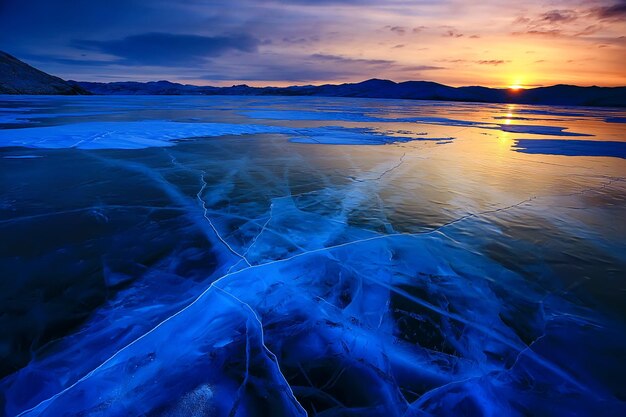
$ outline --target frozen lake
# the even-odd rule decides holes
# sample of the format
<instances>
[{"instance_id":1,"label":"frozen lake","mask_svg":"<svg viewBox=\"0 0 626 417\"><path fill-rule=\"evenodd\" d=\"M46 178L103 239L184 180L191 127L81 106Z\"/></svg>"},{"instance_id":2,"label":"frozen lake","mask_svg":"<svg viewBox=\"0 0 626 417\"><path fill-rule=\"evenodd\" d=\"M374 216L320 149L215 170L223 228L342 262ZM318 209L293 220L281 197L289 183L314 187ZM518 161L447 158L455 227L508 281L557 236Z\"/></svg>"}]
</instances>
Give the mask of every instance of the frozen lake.
<instances>
[{"instance_id":1,"label":"frozen lake","mask_svg":"<svg viewBox=\"0 0 626 417\"><path fill-rule=\"evenodd\" d=\"M307 97L0 97L0 394L4 415L183 416L195 415L270 416L499 416L626 415L626 111L617 109Z\"/></svg>"}]
</instances>

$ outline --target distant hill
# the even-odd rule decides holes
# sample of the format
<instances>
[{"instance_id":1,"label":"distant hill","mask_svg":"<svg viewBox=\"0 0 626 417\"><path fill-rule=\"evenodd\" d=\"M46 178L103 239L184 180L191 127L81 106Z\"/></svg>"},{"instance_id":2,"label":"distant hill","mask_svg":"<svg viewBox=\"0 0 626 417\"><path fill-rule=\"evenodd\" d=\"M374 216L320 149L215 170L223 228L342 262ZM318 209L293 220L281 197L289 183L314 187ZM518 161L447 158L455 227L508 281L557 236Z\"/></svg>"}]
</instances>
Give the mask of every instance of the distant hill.
<instances>
[{"instance_id":1,"label":"distant hill","mask_svg":"<svg viewBox=\"0 0 626 417\"><path fill-rule=\"evenodd\" d=\"M626 87L582 87L570 85L559 85L514 91L509 89L496 89L476 86L466 87L452 87L432 82L422 81L410 81L398 83L389 80L372 79L362 82L335 85L331 84L316 86L264 87L252 87L245 85L237 85L230 87L219 87L186 85L164 81L142 83L138 82L117 82L107 83L85 82L70 82L94 94L143 95L238 95L309 96L356 97L481 102L534 104L589 106L626 107Z\"/></svg>"},{"instance_id":2,"label":"distant hill","mask_svg":"<svg viewBox=\"0 0 626 417\"><path fill-rule=\"evenodd\" d=\"M91 94L78 85L69 83L57 77L52 76L33 67L4 52L0 51L0 94L17 94L66 95Z\"/></svg>"}]
</instances>

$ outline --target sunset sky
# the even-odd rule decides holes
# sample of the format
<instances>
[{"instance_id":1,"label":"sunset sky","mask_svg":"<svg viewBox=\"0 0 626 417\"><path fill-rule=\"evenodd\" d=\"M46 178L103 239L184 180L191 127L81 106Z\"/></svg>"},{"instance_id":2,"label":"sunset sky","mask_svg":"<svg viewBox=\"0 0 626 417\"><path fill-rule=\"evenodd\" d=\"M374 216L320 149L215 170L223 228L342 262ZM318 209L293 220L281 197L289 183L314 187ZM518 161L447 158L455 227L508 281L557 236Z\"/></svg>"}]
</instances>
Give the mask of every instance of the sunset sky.
<instances>
[{"instance_id":1,"label":"sunset sky","mask_svg":"<svg viewBox=\"0 0 626 417\"><path fill-rule=\"evenodd\" d=\"M167 1L163 0L0 0L0 49L54 75L82 81L167 80L195 84L228 85L243 83L251 85L276 85L333 83L359 81L370 78L385 78L395 80L429 80L451 85L483 85L493 87L523 86L528 87L561 83L611 86L626 85L626 0L589 0L583 1L543 0L518 1L404 0L377 1L373 0L216 0Z\"/></svg>"}]
</instances>

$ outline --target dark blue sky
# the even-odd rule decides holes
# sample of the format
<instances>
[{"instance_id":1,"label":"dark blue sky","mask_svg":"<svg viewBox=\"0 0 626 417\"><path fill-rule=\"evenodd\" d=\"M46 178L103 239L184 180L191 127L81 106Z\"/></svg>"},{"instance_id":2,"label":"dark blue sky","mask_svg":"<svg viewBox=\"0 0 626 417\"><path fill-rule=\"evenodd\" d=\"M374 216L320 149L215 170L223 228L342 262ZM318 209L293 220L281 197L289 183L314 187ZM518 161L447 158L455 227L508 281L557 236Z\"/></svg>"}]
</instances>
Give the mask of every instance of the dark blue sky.
<instances>
[{"instance_id":1,"label":"dark blue sky","mask_svg":"<svg viewBox=\"0 0 626 417\"><path fill-rule=\"evenodd\" d=\"M481 2L454 0L320 0L312 2L301 0L181 0L0 0L0 48L37 67L65 78L102 81L167 79L180 82L227 85L243 82L256 85L355 81L375 77L399 80L426 79L457 85L479 84L497 86L514 84L537 85L561 82L613 85L626 84L623 58L626 54L626 0L536 0L521 2L486 0Z\"/></svg>"}]
</instances>

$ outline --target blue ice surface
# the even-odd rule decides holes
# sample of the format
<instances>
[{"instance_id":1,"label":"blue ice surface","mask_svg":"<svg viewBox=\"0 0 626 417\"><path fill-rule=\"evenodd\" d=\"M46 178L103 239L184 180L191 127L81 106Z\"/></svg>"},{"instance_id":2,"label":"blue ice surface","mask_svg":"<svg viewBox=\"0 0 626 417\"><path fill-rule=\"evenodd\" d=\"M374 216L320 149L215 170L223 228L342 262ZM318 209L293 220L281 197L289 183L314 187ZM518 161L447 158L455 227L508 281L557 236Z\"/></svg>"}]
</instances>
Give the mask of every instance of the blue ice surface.
<instances>
[{"instance_id":1,"label":"blue ice surface","mask_svg":"<svg viewBox=\"0 0 626 417\"><path fill-rule=\"evenodd\" d=\"M608 141L573 140L551 139L517 139L514 146L514 150L525 153L532 154L566 155L567 156L590 156L609 157L626 158L626 142Z\"/></svg>"},{"instance_id":2,"label":"blue ice surface","mask_svg":"<svg viewBox=\"0 0 626 417\"><path fill-rule=\"evenodd\" d=\"M311 128L292 128L275 126L247 124L211 123L189 123L166 121L137 121L135 122L99 122L77 123L65 125L61 128L57 126L48 126L0 130L0 147L21 146L19 147L63 149L69 148L88 149L139 149L151 147L166 147L175 145L175 141L204 137L216 137L230 135L275 134L283 134L291 137L294 142L356 145L361 144L380 145L388 143L416 140L427 140L438 141L442 138L433 138L383 134L368 128L325 127Z\"/></svg>"},{"instance_id":3,"label":"blue ice surface","mask_svg":"<svg viewBox=\"0 0 626 417\"><path fill-rule=\"evenodd\" d=\"M227 274L213 284L192 303L122 349L73 384L20 415L69 415L95 411L112 416L156 414L169 415L305 415L302 403L326 407L328 415L342 415L347 408L361 415L522 415L528 410L550 415L570 415L571 410L590 416L599 407L614 416L624 411L625 406L593 381L606 376L590 374L584 363L559 359L565 355L572 359L589 348L599 355L612 354L602 350L603 344L623 340L625 335L598 330L591 319L584 318L576 306L561 305L558 300L537 304L542 295L523 284L523 278L486 258L457 247L453 240L434 235L416 236L373 236L342 245L315 250ZM524 325L507 321L524 310L527 319L541 330L532 350L519 337ZM503 303L496 294L506 288L525 289L520 295ZM441 261L455 260L466 265L461 274ZM485 276L498 276L495 288Z\"/></svg>"},{"instance_id":4,"label":"blue ice surface","mask_svg":"<svg viewBox=\"0 0 626 417\"><path fill-rule=\"evenodd\" d=\"M344 111L328 110L322 111L282 110L253 110L241 112L243 114L253 119L288 120L318 120L356 122L408 123L416 123L431 124L449 126L490 126L488 123L473 121L460 120L443 117L424 116L410 117L383 117L379 115L369 114L365 112L350 112Z\"/></svg>"},{"instance_id":5,"label":"blue ice surface","mask_svg":"<svg viewBox=\"0 0 626 417\"><path fill-rule=\"evenodd\" d=\"M273 110L252 110L241 113L254 119L289 120L327 120L351 122L405 123L415 123L429 125L471 127L500 130L505 132L560 136L590 136L589 134L573 132L569 132L566 127L537 125L501 124L496 124L480 121L471 121L445 117L422 116L414 117L383 117L362 112L330 111ZM525 118L500 116L493 119L524 120L534 120Z\"/></svg>"},{"instance_id":6,"label":"blue ice surface","mask_svg":"<svg viewBox=\"0 0 626 417\"><path fill-rule=\"evenodd\" d=\"M28 155L25 154L21 155L9 155L3 156L3 158L8 159L29 159L40 158L43 156L39 155Z\"/></svg>"},{"instance_id":7,"label":"blue ice surface","mask_svg":"<svg viewBox=\"0 0 626 417\"><path fill-rule=\"evenodd\" d=\"M61 117L65 118L75 116L82 116L80 117L97 115L112 114L109 112L77 112L73 113L69 112L64 112L56 114L54 113L36 113L29 110L31 109L22 109L28 111L18 112L4 112L0 113L0 124L21 124L31 122L38 122L43 119L47 119Z\"/></svg>"},{"instance_id":8,"label":"blue ice surface","mask_svg":"<svg viewBox=\"0 0 626 417\"><path fill-rule=\"evenodd\" d=\"M497 114L509 113L507 106L333 99L211 98L199 112L203 98L123 98L122 104L97 98L41 98L52 109L57 100L85 106L84 114L98 117L92 108L129 109L128 121L75 122L75 107L65 122L46 125L46 117L23 128L0 130L1 173L0 234L10 243L0 248L0 264L11 278L3 281L2 351L18 367L0 380L2 413L9 416L305 416L558 416L625 415L626 327L621 316L625 254L618 217L624 211L625 179L594 159L558 165L534 155L521 164L506 141L454 133L460 129L499 130L501 126L483 122L485 108ZM568 118L585 118L590 135L602 135L605 121L599 109L575 111L544 107L518 110L560 117L555 126L515 126L510 134L567 135ZM526 149L580 147L609 156L600 141L521 139ZM164 121L162 112L148 120L144 111L151 106L189 112ZM546 181L546 185L513 198L527 173L532 185ZM580 186L563 191L568 182L549 169L557 165ZM422 125L441 127L438 133L422 133ZM58 329L68 317L74 325Z\"/></svg>"},{"instance_id":9,"label":"blue ice surface","mask_svg":"<svg viewBox=\"0 0 626 417\"><path fill-rule=\"evenodd\" d=\"M257 313L247 304L225 291L212 287L203 296L120 351L72 385L22 415L79 415L87 412L112 416L146 415L158 411L160 415L177 416L229 415L255 415L263 408L268 415L289 416L306 416L280 371L275 355L265 345L263 330ZM119 385L120 378L125 381L123 390Z\"/></svg>"},{"instance_id":10,"label":"blue ice surface","mask_svg":"<svg viewBox=\"0 0 626 417\"><path fill-rule=\"evenodd\" d=\"M500 125L501 130L506 132L517 133L534 134L541 135L564 136L591 136L590 134L571 132L566 131L567 128L555 126L526 125L502 124L504 125Z\"/></svg>"}]
</instances>

